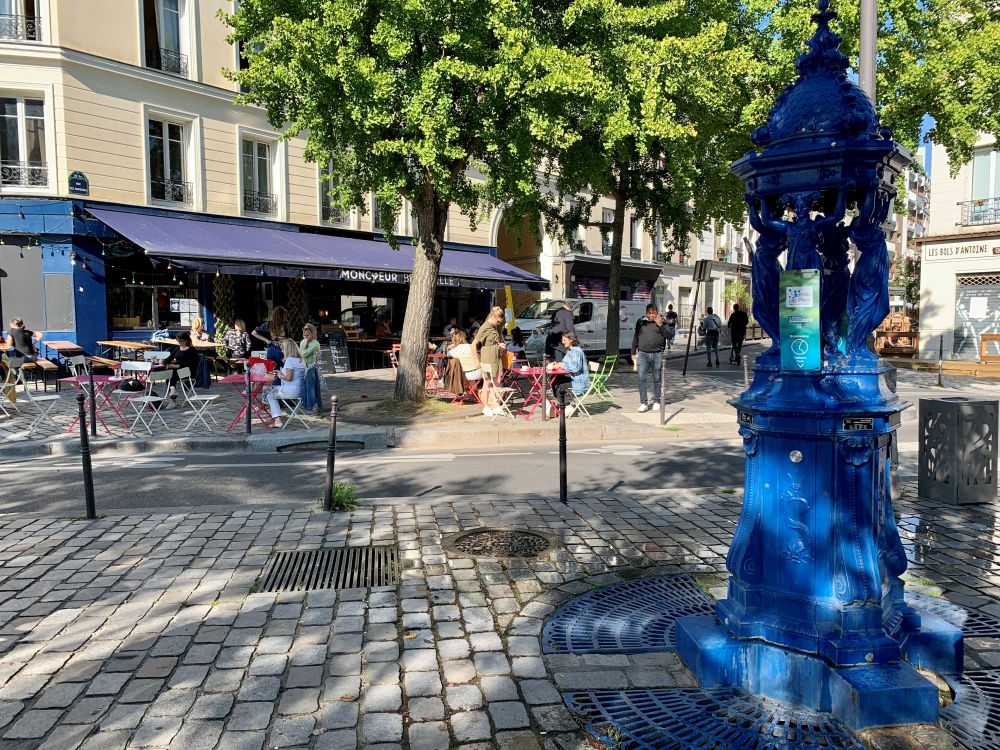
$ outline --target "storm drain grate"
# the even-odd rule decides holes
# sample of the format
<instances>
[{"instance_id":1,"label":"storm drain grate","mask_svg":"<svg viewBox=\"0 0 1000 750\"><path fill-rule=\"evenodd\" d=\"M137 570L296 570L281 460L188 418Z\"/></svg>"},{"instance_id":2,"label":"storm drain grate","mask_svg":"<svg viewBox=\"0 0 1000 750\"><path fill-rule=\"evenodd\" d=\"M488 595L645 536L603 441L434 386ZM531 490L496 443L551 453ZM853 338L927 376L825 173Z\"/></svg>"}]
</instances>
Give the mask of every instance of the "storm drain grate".
<instances>
[{"instance_id":1,"label":"storm drain grate","mask_svg":"<svg viewBox=\"0 0 1000 750\"><path fill-rule=\"evenodd\" d=\"M339 589L362 588L397 585L400 579L400 568L398 548L394 545L381 545L278 552L271 558L260 577L257 592L306 591L320 589Z\"/></svg>"},{"instance_id":2,"label":"storm drain grate","mask_svg":"<svg viewBox=\"0 0 1000 750\"><path fill-rule=\"evenodd\" d=\"M801 748L822 748L848 750L864 750L863 746L846 727L831 716L748 695L732 688L699 689L695 688L673 688L669 689L569 693L564 697L569 710L586 723L588 731L611 746L623 750L794 750Z\"/></svg>"},{"instance_id":3,"label":"storm drain grate","mask_svg":"<svg viewBox=\"0 0 1000 750\"><path fill-rule=\"evenodd\" d=\"M715 602L702 591L691 577L683 574L631 580L592 591L570 600L555 611L543 628L543 653L605 654L662 652L675 649L674 623L677 618L690 615L712 615Z\"/></svg>"},{"instance_id":4,"label":"storm drain grate","mask_svg":"<svg viewBox=\"0 0 1000 750\"><path fill-rule=\"evenodd\" d=\"M947 677L948 681L955 693L955 701L941 710L941 724L959 742L970 750L1000 750L1000 670L971 670L964 673L961 678Z\"/></svg>"},{"instance_id":5,"label":"storm drain grate","mask_svg":"<svg viewBox=\"0 0 1000 750\"><path fill-rule=\"evenodd\" d=\"M913 592L906 592L905 597L906 602L915 608L932 614L961 629L965 637L977 637L1000 638L1000 618L979 611L966 608L943 599L933 597Z\"/></svg>"}]
</instances>

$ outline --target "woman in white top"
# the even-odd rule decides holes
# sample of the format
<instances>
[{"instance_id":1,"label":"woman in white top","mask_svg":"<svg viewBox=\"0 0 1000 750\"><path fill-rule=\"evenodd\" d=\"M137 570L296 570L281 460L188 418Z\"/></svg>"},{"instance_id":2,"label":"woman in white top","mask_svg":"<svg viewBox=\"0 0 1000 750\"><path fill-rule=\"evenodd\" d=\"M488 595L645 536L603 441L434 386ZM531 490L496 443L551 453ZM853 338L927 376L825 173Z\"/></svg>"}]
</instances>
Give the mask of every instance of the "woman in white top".
<instances>
[{"instance_id":1,"label":"woman in white top","mask_svg":"<svg viewBox=\"0 0 1000 750\"><path fill-rule=\"evenodd\" d=\"M281 343L281 347L284 358L283 366L275 372L281 382L279 385L266 387L265 392L269 405L274 427L281 428L283 424L280 417L282 413L280 399L285 398L293 398L297 399L302 397L305 372L305 364L301 357L298 345L292 339L284 338Z\"/></svg>"},{"instance_id":2,"label":"woman in white top","mask_svg":"<svg viewBox=\"0 0 1000 750\"><path fill-rule=\"evenodd\" d=\"M448 351L448 356L457 359L460 363L465 376L469 380L480 380L482 376L479 359L472 345L467 342L467 338L464 332L456 329L452 334L452 344Z\"/></svg>"}]
</instances>

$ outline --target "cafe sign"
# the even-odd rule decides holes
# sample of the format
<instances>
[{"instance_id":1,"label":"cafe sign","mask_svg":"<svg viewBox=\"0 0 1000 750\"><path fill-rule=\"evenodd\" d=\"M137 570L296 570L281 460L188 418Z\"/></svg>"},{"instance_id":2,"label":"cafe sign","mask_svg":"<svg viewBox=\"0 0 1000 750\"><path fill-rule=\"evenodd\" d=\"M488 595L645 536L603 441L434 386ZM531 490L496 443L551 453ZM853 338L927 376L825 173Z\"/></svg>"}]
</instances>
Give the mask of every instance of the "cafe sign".
<instances>
[{"instance_id":1,"label":"cafe sign","mask_svg":"<svg viewBox=\"0 0 1000 750\"><path fill-rule=\"evenodd\" d=\"M1000 256L1000 245L994 240L980 242L966 243L958 245L944 245L932 246L924 245L924 260L929 261L952 260L967 258Z\"/></svg>"},{"instance_id":2,"label":"cafe sign","mask_svg":"<svg viewBox=\"0 0 1000 750\"><path fill-rule=\"evenodd\" d=\"M361 269L335 269L335 280L342 281L355 281L375 283L410 284L411 274L407 273L391 271L381 271ZM437 286L454 287L461 286L459 277L439 276L437 282Z\"/></svg>"}]
</instances>

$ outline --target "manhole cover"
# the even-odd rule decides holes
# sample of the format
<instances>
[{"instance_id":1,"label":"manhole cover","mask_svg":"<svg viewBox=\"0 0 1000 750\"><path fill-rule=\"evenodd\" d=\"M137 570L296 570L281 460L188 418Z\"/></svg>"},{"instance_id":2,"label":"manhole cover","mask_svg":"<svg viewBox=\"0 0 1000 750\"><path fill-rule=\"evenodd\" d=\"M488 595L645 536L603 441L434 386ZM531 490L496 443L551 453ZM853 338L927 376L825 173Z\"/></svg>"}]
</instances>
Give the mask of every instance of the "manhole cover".
<instances>
[{"instance_id":1,"label":"manhole cover","mask_svg":"<svg viewBox=\"0 0 1000 750\"><path fill-rule=\"evenodd\" d=\"M623 750L794 750L805 747L851 750L864 750L863 746L844 725L827 715L748 695L732 688L701 689L695 688L673 688L669 689L570 693L565 696L566 705L587 725L588 731L611 746Z\"/></svg>"},{"instance_id":2,"label":"manhole cover","mask_svg":"<svg viewBox=\"0 0 1000 750\"><path fill-rule=\"evenodd\" d=\"M544 626L542 638L543 653L641 653L674 650L674 623L677 618L690 615L712 615L715 602L702 591L691 577L685 574L637 579L601 588L574 598L558 608Z\"/></svg>"},{"instance_id":3,"label":"manhole cover","mask_svg":"<svg viewBox=\"0 0 1000 750\"><path fill-rule=\"evenodd\" d=\"M951 677L946 678L955 693L955 701L941 710L941 724L953 737L970 750L995 750L1000 747L1000 670L969 670L958 679Z\"/></svg>"},{"instance_id":4,"label":"manhole cover","mask_svg":"<svg viewBox=\"0 0 1000 750\"><path fill-rule=\"evenodd\" d=\"M926 611L944 620L950 624L962 630L965 637L978 637L995 638L1000 637L1000 618L975 610L960 606L941 598L937 598L914 592L906 592L905 597L906 602L918 610Z\"/></svg>"},{"instance_id":5,"label":"manhole cover","mask_svg":"<svg viewBox=\"0 0 1000 750\"><path fill-rule=\"evenodd\" d=\"M392 544L372 546L278 552L268 562L258 582L256 592L306 591L320 589L336 589L363 588L395 585L399 583L400 569L398 548Z\"/></svg>"},{"instance_id":6,"label":"manhole cover","mask_svg":"<svg viewBox=\"0 0 1000 750\"><path fill-rule=\"evenodd\" d=\"M534 557L549 549L550 541L542 535L523 531L499 529L480 529L460 535L451 542L452 546L460 552L474 556L501 557Z\"/></svg>"}]
</instances>

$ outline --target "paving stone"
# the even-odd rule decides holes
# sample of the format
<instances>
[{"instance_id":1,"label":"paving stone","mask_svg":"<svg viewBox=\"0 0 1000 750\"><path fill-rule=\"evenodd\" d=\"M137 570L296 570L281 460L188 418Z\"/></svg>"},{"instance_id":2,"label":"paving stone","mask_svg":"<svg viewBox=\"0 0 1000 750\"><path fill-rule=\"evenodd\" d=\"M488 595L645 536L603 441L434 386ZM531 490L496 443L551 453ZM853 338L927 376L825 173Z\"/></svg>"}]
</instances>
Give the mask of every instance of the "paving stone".
<instances>
[{"instance_id":1,"label":"paving stone","mask_svg":"<svg viewBox=\"0 0 1000 750\"><path fill-rule=\"evenodd\" d=\"M479 689L473 685L459 685L446 687L445 696L449 707L454 711L464 711L481 708L483 704L483 697Z\"/></svg>"},{"instance_id":2,"label":"paving stone","mask_svg":"<svg viewBox=\"0 0 1000 750\"><path fill-rule=\"evenodd\" d=\"M262 750L266 736L264 732L242 731L227 731L222 734L217 750Z\"/></svg>"},{"instance_id":3,"label":"paving stone","mask_svg":"<svg viewBox=\"0 0 1000 750\"><path fill-rule=\"evenodd\" d=\"M72 726L56 726L41 745L37 746L38 750L77 750L93 728L87 725L74 725Z\"/></svg>"},{"instance_id":4,"label":"paving stone","mask_svg":"<svg viewBox=\"0 0 1000 750\"><path fill-rule=\"evenodd\" d=\"M251 676L244 680L237 695L238 700L243 701L274 701L277 697L281 683L280 679L276 677L264 676Z\"/></svg>"},{"instance_id":5,"label":"paving stone","mask_svg":"<svg viewBox=\"0 0 1000 750\"><path fill-rule=\"evenodd\" d=\"M444 722L424 722L411 724L407 731L408 735L410 750L448 750L450 743L448 729Z\"/></svg>"},{"instance_id":6,"label":"paving stone","mask_svg":"<svg viewBox=\"0 0 1000 750\"><path fill-rule=\"evenodd\" d=\"M542 680L523 680L518 684L526 703L533 705L561 702L561 697L558 691L548 681Z\"/></svg>"},{"instance_id":7,"label":"paving stone","mask_svg":"<svg viewBox=\"0 0 1000 750\"><path fill-rule=\"evenodd\" d=\"M359 706L357 702L348 702L336 700L322 706L320 710L319 723L325 729L337 729L356 726L358 722Z\"/></svg>"},{"instance_id":8,"label":"paving stone","mask_svg":"<svg viewBox=\"0 0 1000 750\"><path fill-rule=\"evenodd\" d=\"M327 651L327 647L324 643L323 645L309 645L297 646L293 649L290 662L292 666L300 666L321 665L326 661Z\"/></svg>"},{"instance_id":9,"label":"paving stone","mask_svg":"<svg viewBox=\"0 0 1000 750\"><path fill-rule=\"evenodd\" d=\"M170 747L173 738L181 728L182 721L178 718L162 717L148 717L142 721L131 741L130 746L139 748L144 747Z\"/></svg>"},{"instance_id":10,"label":"paving stone","mask_svg":"<svg viewBox=\"0 0 1000 750\"><path fill-rule=\"evenodd\" d=\"M13 701L31 699L41 691L50 678L44 674L40 676L18 676L13 678L2 688L0 688L0 701Z\"/></svg>"},{"instance_id":11,"label":"paving stone","mask_svg":"<svg viewBox=\"0 0 1000 750\"><path fill-rule=\"evenodd\" d=\"M278 717L272 724L268 746L272 748L279 748L300 745L306 745L309 741L316 723L312 716Z\"/></svg>"},{"instance_id":12,"label":"paving stone","mask_svg":"<svg viewBox=\"0 0 1000 750\"><path fill-rule=\"evenodd\" d=\"M488 676L482 678L480 682L483 693L487 701L505 701L516 700L518 696L517 688L513 680L508 677L498 676Z\"/></svg>"},{"instance_id":13,"label":"paving stone","mask_svg":"<svg viewBox=\"0 0 1000 750\"><path fill-rule=\"evenodd\" d=\"M515 657L511 659L512 671L515 676L527 678L542 678L546 676L546 671L544 662L541 657Z\"/></svg>"},{"instance_id":14,"label":"paving stone","mask_svg":"<svg viewBox=\"0 0 1000 750\"><path fill-rule=\"evenodd\" d=\"M341 653L354 654L362 651L363 637L361 633L345 633L330 637L328 644L330 654L337 654Z\"/></svg>"},{"instance_id":15,"label":"paving stone","mask_svg":"<svg viewBox=\"0 0 1000 750\"><path fill-rule=\"evenodd\" d=\"M438 669L437 654L435 649L417 649L404 652L402 659L402 665L404 670L409 671L429 671Z\"/></svg>"},{"instance_id":16,"label":"paving stone","mask_svg":"<svg viewBox=\"0 0 1000 750\"><path fill-rule=\"evenodd\" d=\"M196 700L187 717L193 719L216 719L225 718L229 713L233 705L234 699L232 694L224 693L219 694L203 695Z\"/></svg>"},{"instance_id":17,"label":"paving stone","mask_svg":"<svg viewBox=\"0 0 1000 750\"><path fill-rule=\"evenodd\" d=\"M364 716L362 722L362 730L367 743L384 743L397 742L402 739L402 716L390 713L371 713Z\"/></svg>"},{"instance_id":18,"label":"paving stone","mask_svg":"<svg viewBox=\"0 0 1000 750\"><path fill-rule=\"evenodd\" d=\"M223 725L221 721L185 720L180 730L174 738L172 745L185 750L213 750L217 745L222 733Z\"/></svg>"},{"instance_id":19,"label":"paving stone","mask_svg":"<svg viewBox=\"0 0 1000 750\"><path fill-rule=\"evenodd\" d=\"M374 685L366 688L362 695L362 706L365 711L373 713L394 711L399 709L403 703L399 686L395 685Z\"/></svg>"},{"instance_id":20,"label":"paving stone","mask_svg":"<svg viewBox=\"0 0 1000 750\"><path fill-rule=\"evenodd\" d=\"M316 750L346 750L349 748L362 747L358 743L356 730L352 729L345 729L321 733L317 738L314 746Z\"/></svg>"},{"instance_id":21,"label":"paving stone","mask_svg":"<svg viewBox=\"0 0 1000 750\"><path fill-rule=\"evenodd\" d=\"M350 700L357 699L360 695L360 677L356 676L334 676L326 679L323 685L323 702Z\"/></svg>"},{"instance_id":22,"label":"paving stone","mask_svg":"<svg viewBox=\"0 0 1000 750\"><path fill-rule=\"evenodd\" d=\"M436 697L418 697L407 700L407 711L412 721L427 721L444 719L445 715L444 705L441 699Z\"/></svg>"},{"instance_id":23,"label":"paving stone","mask_svg":"<svg viewBox=\"0 0 1000 750\"><path fill-rule=\"evenodd\" d=\"M131 704L127 705L119 705L111 709L108 713L100 722L100 728L102 732L117 730L133 729L138 726L148 707L148 704Z\"/></svg>"},{"instance_id":24,"label":"paving stone","mask_svg":"<svg viewBox=\"0 0 1000 750\"><path fill-rule=\"evenodd\" d=\"M291 667L286 678L286 687L290 688L303 687L317 687L322 684L324 673L324 665L315 665L317 666Z\"/></svg>"},{"instance_id":25,"label":"paving stone","mask_svg":"<svg viewBox=\"0 0 1000 750\"><path fill-rule=\"evenodd\" d=\"M251 676L274 675L279 675L284 672L287 662L288 657L284 655L270 654L265 654L254 657L249 666L249 672Z\"/></svg>"},{"instance_id":26,"label":"paving stone","mask_svg":"<svg viewBox=\"0 0 1000 750\"><path fill-rule=\"evenodd\" d=\"M380 642L369 643L365 645L364 650L367 663L391 661L389 662L395 662L399 660L399 648L397 643L390 641ZM335 662L345 662L356 657L348 657L342 656L331 659L331 665ZM336 672L339 673L358 673L356 672ZM360 671L360 664L358 668Z\"/></svg>"},{"instance_id":27,"label":"paving stone","mask_svg":"<svg viewBox=\"0 0 1000 750\"><path fill-rule=\"evenodd\" d=\"M444 662L443 669L444 676L446 683L450 685L467 683L476 678L476 670L472 661L467 659L461 660L453 660Z\"/></svg>"},{"instance_id":28,"label":"paving stone","mask_svg":"<svg viewBox=\"0 0 1000 750\"><path fill-rule=\"evenodd\" d=\"M500 652L475 653L474 658L475 669L480 676L487 675L501 675L510 673L511 669L510 665L505 654Z\"/></svg>"},{"instance_id":29,"label":"paving stone","mask_svg":"<svg viewBox=\"0 0 1000 750\"><path fill-rule=\"evenodd\" d=\"M616 670L591 671L556 672L554 676L556 684L564 689L575 690L626 689L628 680L623 672Z\"/></svg>"},{"instance_id":30,"label":"paving stone","mask_svg":"<svg viewBox=\"0 0 1000 750\"><path fill-rule=\"evenodd\" d=\"M577 723L563 703L549 705L531 707L531 712L535 721L542 730L548 732L570 732L577 729Z\"/></svg>"},{"instance_id":31,"label":"paving stone","mask_svg":"<svg viewBox=\"0 0 1000 750\"><path fill-rule=\"evenodd\" d=\"M499 636L495 633L472 633L469 637L472 649L477 652L490 651L499 651L503 650L503 645Z\"/></svg>"},{"instance_id":32,"label":"paving stone","mask_svg":"<svg viewBox=\"0 0 1000 750\"><path fill-rule=\"evenodd\" d=\"M439 641L438 640L437 651L441 658L445 660L450 659L464 659L470 657L470 648L468 642L464 639L448 639Z\"/></svg>"},{"instance_id":33,"label":"paving stone","mask_svg":"<svg viewBox=\"0 0 1000 750\"><path fill-rule=\"evenodd\" d=\"M404 674L404 686L408 697L439 695L442 690L442 686L438 672L409 672Z\"/></svg>"},{"instance_id":34,"label":"paving stone","mask_svg":"<svg viewBox=\"0 0 1000 750\"><path fill-rule=\"evenodd\" d=\"M148 716L152 717L169 716L183 716L187 714L196 699L196 692L192 690L171 689L159 695L149 709Z\"/></svg>"},{"instance_id":35,"label":"paving stone","mask_svg":"<svg viewBox=\"0 0 1000 750\"><path fill-rule=\"evenodd\" d=\"M71 724L93 724L106 712L113 702L113 697L88 697L76 702L62 720L62 723Z\"/></svg>"},{"instance_id":36,"label":"paving stone","mask_svg":"<svg viewBox=\"0 0 1000 750\"><path fill-rule=\"evenodd\" d=\"M6 731L3 736L7 739L35 739L43 737L52 727L63 713L58 709L50 709L48 710L31 710L21 715Z\"/></svg>"},{"instance_id":37,"label":"paving stone","mask_svg":"<svg viewBox=\"0 0 1000 750\"><path fill-rule=\"evenodd\" d=\"M186 689L195 689L201 686L207 677L209 667L202 665L180 666L169 679L168 684L171 688Z\"/></svg>"},{"instance_id":38,"label":"paving stone","mask_svg":"<svg viewBox=\"0 0 1000 750\"><path fill-rule=\"evenodd\" d=\"M478 740L486 740L490 738L492 732L488 715L483 711L467 711L453 714L450 718L450 724L456 741L463 742Z\"/></svg>"},{"instance_id":39,"label":"paving stone","mask_svg":"<svg viewBox=\"0 0 1000 750\"><path fill-rule=\"evenodd\" d=\"M170 657L160 657L158 658L147 658L139 669L135 674L136 678L164 678L168 677L175 667L178 659Z\"/></svg>"},{"instance_id":40,"label":"paving stone","mask_svg":"<svg viewBox=\"0 0 1000 750\"><path fill-rule=\"evenodd\" d=\"M238 703L234 708L227 724L227 731L234 731L243 732L249 730L262 730L268 728L274 707L272 702L251 702L249 703Z\"/></svg>"},{"instance_id":41,"label":"paving stone","mask_svg":"<svg viewBox=\"0 0 1000 750\"><path fill-rule=\"evenodd\" d=\"M316 688L303 688L301 689L289 689L282 692L278 710L279 714L289 715L298 714L310 714L318 710L320 690Z\"/></svg>"},{"instance_id":42,"label":"paving stone","mask_svg":"<svg viewBox=\"0 0 1000 750\"><path fill-rule=\"evenodd\" d=\"M520 702L508 701L504 702L491 702L487 707L497 729L516 729L528 727L530 724L526 710Z\"/></svg>"},{"instance_id":43,"label":"paving stone","mask_svg":"<svg viewBox=\"0 0 1000 750\"><path fill-rule=\"evenodd\" d=\"M83 690L86 684L80 683L57 683L46 688L39 696L34 705L35 709L64 708L72 703L79 695Z\"/></svg>"}]
</instances>

